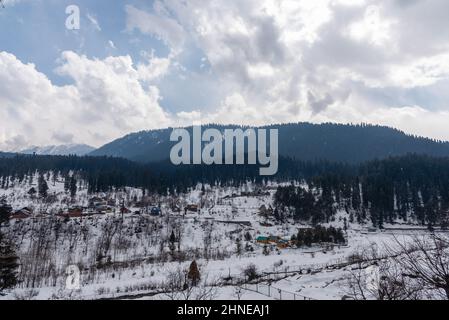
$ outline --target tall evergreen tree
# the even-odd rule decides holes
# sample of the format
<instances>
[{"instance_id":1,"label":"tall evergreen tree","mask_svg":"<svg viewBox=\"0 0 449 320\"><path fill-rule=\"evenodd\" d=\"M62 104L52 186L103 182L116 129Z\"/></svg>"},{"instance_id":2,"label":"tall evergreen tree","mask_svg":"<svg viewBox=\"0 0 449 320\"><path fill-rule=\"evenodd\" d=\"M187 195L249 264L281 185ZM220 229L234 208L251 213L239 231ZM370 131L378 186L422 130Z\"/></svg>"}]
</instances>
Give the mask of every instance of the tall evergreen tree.
<instances>
[{"instance_id":1,"label":"tall evergreen tree","mask_svg":"<svg viewBox=\"0 0 449 320\"><path fill-rule=\"evenodd\" d=\"M34 199L35 194L37 193L34 187L31 187L28 192L28 193L32 199L33 197Z\"/></svg>"},{"instance_id":2,"label":"tall evergreen tree","mask_svg":"<svg viewBox=\"0 0 449 320\"><path fill-rule=\"evenodd\" d=\"M175 234L173 230L172 231L169 237L169 248L172 252L174 251L176 247L175 244L177 240Z\"/></svg>"},{"instance_id":3,"label":"tall evergreen tree","mask_svg":"<svg viewBox=\"0 0 449 320\"><path fill-rule=\"evenodd\" d=\"M70 194L72 198L76 196L77 190L77 181L74 175L72 175L72 177L70 179Z\"/></svg>"},{"instance_id":4,"label":"tall evergreen tree","mask_svg":"<svg viewBox=\"0 0 449 320\"><path fill-rule=\"evenodd\" d=\"M0 295L4 294L5 290L12 288L16 285L18 281L17 276L17 272L19 265L17 256L11 243L5 239L4 235L0 231Z\"/></svg>"},{"instance_id":5,"label":"tall evergreen tree","mask_svg":"<svg viewBox=\"0 0 449 320\"><path fill-rule=\"evenodd\" d=\"M43 174L41 174L39 175L38 184L38 188L39 196L42 198L46 198L48 195L48 189L49 189L46 181Z\"/></svg>"},{"instance_id":6,"label":"tall evergreen tree","mask_svg":"<svg viewBox=\"0 0 449 320\"><path fill-rule=\"evenodd\" d=\"M69 177L68 173L66 176L65 174L64 181L64 190L66 193L69 192L70 188L70 185L71 177Z\"/></svg>"},{"instance_id":7,"label":"tall evergreen tree","mask_svg":"<svg viewBox=\"0 0 449 320\"><path fill-rule=\"evenodd\" d=\"M5 199L0 199L0 226L9 220L9 217L12 211L12 207L9 205Z\"/></svg>"},{"instance_id":8,"label":"tall evergreen tree","mask_svg":"<svg viewBox=\"0 0 449 320\"><path fill-rule=\"evenodd\" d=\"M190 281L192 286L196 286L198 285L201 278L199 268L198 270L198 266L195 260L190 264L189 270L187 276Z\"/></svg>"},{"instance_id":9,"label":"tall evergreen tree","mask_svg":"<svg viewBox=\"0 0 449 320\"><path fill-rule=\"evenodd\" d=\"M3 295L5 290L12 288L17 284L18 257L16 255L12 244L9 242L1 231L1 227L3 223L7 221L11 212L11 207L7 205L5 200L1 200L0 203L0 295Z\"/></svg>"}]
</instances>

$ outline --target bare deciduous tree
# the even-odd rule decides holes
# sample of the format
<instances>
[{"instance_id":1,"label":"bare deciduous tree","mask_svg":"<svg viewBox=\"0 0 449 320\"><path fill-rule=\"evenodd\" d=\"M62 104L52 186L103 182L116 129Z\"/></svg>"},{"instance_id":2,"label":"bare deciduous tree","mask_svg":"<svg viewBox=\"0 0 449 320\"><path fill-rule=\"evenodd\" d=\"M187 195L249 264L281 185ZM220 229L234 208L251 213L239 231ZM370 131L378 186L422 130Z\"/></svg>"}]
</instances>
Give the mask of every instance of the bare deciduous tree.
<instances>
[{"instance_id":1,"label":"bare deciduous tree","mask_svg":"<svg viewBox=\"0 0 449 320\"><path fill-rule=\"evenodd\" d=\"M354 255L358 258L352 260L352 266L346 287L349 294L352 298L360 300L374 299L379 300L405 300L434 299L438 298L449 299L449 242L447 237L434 234L429 236L415 237L407 241L400 241L396 239L394 246L385 246L385 254L380 255L376 248Z\"/></svg>"},{"instance_id":2,"label":"bare deciduous tree","mask_svg":"<svg viewBox=\"0 0 449 320\"><path fill-rule=\"evenodd\" d=\"M429 237L414 237L412 241L407 244L396 239L396 248L388 249L389 254L393 256L395 261L401 268L403 273L408 277L415 280L420 283L424 290L433 291L442 298L449 300L449 239L445 236L433 234Z\"/></svg>"},{"instance_id":3,"label":"bare deciduous tree","mask_svg":"<svg viewBox=\"0 0 449 320\"><path fill-rule=\"evenodd\" d=\"M190 285L188 279L188 275L187 271L179 267L175 270L170 272L167 276L167 280L163 285L164 292L165 297L171 300L211 300L215 298L217 293L217 285L216 281L209 282L207 275L204 278L197 286Z\"/></svg>"}]
</instances>

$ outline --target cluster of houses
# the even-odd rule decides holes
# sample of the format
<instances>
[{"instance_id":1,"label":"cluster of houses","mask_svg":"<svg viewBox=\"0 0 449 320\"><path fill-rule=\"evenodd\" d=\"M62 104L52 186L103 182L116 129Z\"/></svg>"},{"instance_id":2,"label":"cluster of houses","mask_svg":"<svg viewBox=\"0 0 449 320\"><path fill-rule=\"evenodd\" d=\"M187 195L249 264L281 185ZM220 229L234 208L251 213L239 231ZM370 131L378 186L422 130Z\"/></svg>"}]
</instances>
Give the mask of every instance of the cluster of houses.
<instances>
[{"instance_id":1,"label":"cluster of houses","mask_svg":"<svg viewBox=\"0 0 449 320\"><path fill-rule=\"evenodd\" d=\"M278 247L280 249L285 249L291 246L291 242L290 240L282 239L281 237L275 236L270 236L272 235L268 236L260 236L256 238L256 242L260 244L267 245L274 245Z\"/></svg>"},{"instance_id":2,"label":"cluster of houses","mask_svg":"<svg viewBox=\"0 0 449 320\"><path fill-rule=\"evenodd\" d=\"M66 218L81 218L87 216L99 215L103 215L108 213L129 214L133 213L130 209L123 207L116 211L111 210L113 209L100 210L96 211L89 208L81 207L71 207L66 211L62 211L56 214L57 217ZM48 217L48 214L33 214L32 209L25 207L10 214L10 220L24 220L30 218L37 218ZM148 209L148 211L144 211L143 214L148 214L152 216L160 216L162 211L159 207L153 207ZM141 211L138 211L133 214L141 214Z\"/></svg>"},{"instance_id":3,"label":"cluster of houses","mask_svg":"<svg viewBox=\"0 0 449 320\"><path fill-rule=\"evenodd\" d=\"M158 216L162 216L162 210L160 206L155 205L151 205L147 203L141 205L137 205L133 208L137 210L132 210L124 206L123 202L108 198L93 197L89 199L89 203L87 207L79 206L73 206L63 211L58 212L55 216L63 218L80 218L86 216L113 214L128 214ZM31 208L25 207L21 209L14 211L10 214L10 220L22 220L30 218L45 217L50 215L46 214L35 214ZM195 204L189 204L184 207L184 213L195 213L199 212L199 206ZM180 209L176 211L182 211Z\"/></svg>"},{"instance_id":4,"label":"cluster of houses","mask_svg":"<svg viewBox=\"0 0 449 320\"><path fill-rule=\"evenodd\" d=\"M28 207L24 207L24 208L18 210L12 211L8 218L11 220L25 220L31 218L43 218L48 217L48 214L44 213L34 213L32 209Z\"/></svg>"}]
</instances>

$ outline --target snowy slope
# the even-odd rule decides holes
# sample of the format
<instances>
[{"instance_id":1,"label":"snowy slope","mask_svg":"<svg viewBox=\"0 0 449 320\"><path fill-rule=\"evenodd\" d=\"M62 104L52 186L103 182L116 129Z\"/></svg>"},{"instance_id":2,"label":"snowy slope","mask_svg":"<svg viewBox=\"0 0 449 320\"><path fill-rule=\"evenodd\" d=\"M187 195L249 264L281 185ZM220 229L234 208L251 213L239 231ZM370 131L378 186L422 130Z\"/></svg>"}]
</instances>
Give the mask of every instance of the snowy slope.
<instances>
[{"instance_id":1,"label":"snowy slope","mask_svg":"<svg viewBox=\"0 0 449 320\"><path fill-rule=\"evenodd\" d=\"M91 152L96 149L88 145L82 144L66 144L68 145L47 146L37 147L39 146L34 146L21 151L20 153L28 154L47 155L75 155L82 156Z\"/></svg>"},{"instance_id":2,"label":"snowy slope","mask_svg":"<svg viewBox=\"0 0 449 320\"><path fill-rule=\"evenodd\" d=\"M231 196L243 192L253 191L254 186L250 183L243 187L206 187L204 191L198 186L187 193L179 195L153 196L151 202L160 204L165 215L157 217L135 213L138 209L135 202L143 197L141 190L130 188L92 195L87 194L86 185L80 180L76 196L72 198L64 189L63 176L51 174L47 179L51 199L43 200L28 194L29 188L37 188L38 174L20 181L16 178L9 181L8 189L0 189L0 195L16 210L26 206L36 213L47 212L51 215L22 220L12 220L1 230L16 244L17 252L22 265L19 275L21 282L14 290L0 299L96 299L100 298L143 299L169 299L174 297L164 292L167 281L176 270L187 270L192 260L197 260L204 286L216 285L215 299L235 300L239 294L241 299L282 299L315 299L341 299L346 293L345 286L352 266L325 268L346 262L353 253L375 247L382 251L385 244L392 244L398 239L406 239L416 235L425 235L426 231L407 227L402 230L368 232L367 227L352 223L348 223L348 245L298 247L279 249L273 245L266 247L255 240L258 236L275 235L288 239L305 225L289 221L279 224L258 214L261 205L272 206L275 183L267 185L269 193L262 196ZM71 219L59 219L52 215L75 206L86 207L93 196L112 200L116 204L110 213ZM263 278L259 284L240 285L224 279L242 280L244 270L252 263ZM80 290L66 289L66 267L76 265L80 270ZM194 213L173 212L170 208L171 203L179 203L181 207L189 203L202 203L201 211ZM336 227L343 227L343 213L339 212L330 224ZM170 235L174 231L179 240L174 249L170 248ZM120 211L121 199L132 212L121 216ZM271 295L266 296L269 282ZM241 251L237 250L237 243L241 243Z\"/></svg>"}]
</instances>

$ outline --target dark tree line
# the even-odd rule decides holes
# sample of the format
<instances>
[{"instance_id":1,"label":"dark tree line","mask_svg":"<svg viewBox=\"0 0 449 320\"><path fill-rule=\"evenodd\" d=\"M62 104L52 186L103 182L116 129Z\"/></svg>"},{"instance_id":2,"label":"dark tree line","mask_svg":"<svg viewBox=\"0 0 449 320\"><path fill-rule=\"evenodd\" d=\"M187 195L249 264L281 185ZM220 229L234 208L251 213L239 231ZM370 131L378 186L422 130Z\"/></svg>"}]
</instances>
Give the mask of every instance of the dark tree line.
<instances>
[{"instance_id":1,"label":"dark tree line","mask_svg":"<svg viewBox=\"0 0 449 320\"><path fill-rule=\"evenodd\" d=\"M119 158L62 156L22 156L0 158L0 188L7 188L11 181L29 179L37 172L39 173L38 190L39 195L45 195L48 187L42 178L51 171L65 178L67 191L75 196L78 180L87 183L89 193L105 192L127 186L141 188L150 193L182 193L199 183L226 186L240 186L250 181L261 184L268 179L278 181L299 181L303 183L303 187L292 186L279 188L276 195L277 216L283 219L288 211L295 219L310 221L314 223L329 222L335 214L337 208L347 210L349 222L366 222L366 218L370 216L375 226L382 227L384 223L395 221L399 218L406 221L412 218L429 227L439 224L443 227L448 227L449 197L449 158L437 158L426 156L411 155L367 162L360 165L352 165L322 161L298 161L288 158L279 158L279 172L273 177L259 176L259 165L226 165L212 166L194 165L174 166L167 161L149 164L141 164Z\"/></svg>"},{"instance_id":2,"label":"dark tree line","mask_svg":"<svg viewBox=\"0 0 449 320\"><path fill-rule=\"evenodd\" d=\"M343 231L342 229L337 229L332 226L328 228L318 225L311 229L312 228L304 229L299 229L297 235L292 237L292 241L298 246L312 246L312 244L330 243L339 244L343 244L346 242Z\"/></svg>"},{"instance_id":3,"label":"dark tree line","mask_svg":"<svg viewBox=\"0 0 449 320\"><path fill-rule=\"evenodd\" d=\"M449 160L445 158L433 158L425 156L411 156L369 162L361 165L350 173L338 170L317 175L305 180L308 188L291 186L278 188L275 197L276 205L283 210L290 210L295 219L300 220L311 221L315 223L328 222L338 209L344 209L349 215L350 222L365 222L368 212L374 225L381 228L385 222L391 223L399 219L406 222L411 218L430 228L437 224L447 229L449 213Z\"/></svg>"},{"instance_id":4,"label":"dark tree line","mask_svg":"<svg viewBox=\"0 0 449 320\"><path fill-rule=\"evenodd\" d=\"M8 187L12 181L17 180L22 183L27 177L29 182L35 174L39 172L39 177L47 175L50 171L65 178L65 190L76 194L76 183L73 179L87 182L90 193L103 192L122 188L126 186L142 188L151 192L160 193L175 192L182 193L199 183L217 185L239 186L249 181L260 183L267 178L259 175L259 165L215 165L211 166L199 165L192 165L174 166L168 160L149 164L142 164L119 158L105 157L51 156L25 155L17 155L13 157L0 158L0 187L4 189ZM279 173L273 178L279 180L300 179L321 174L325 172L337 170L348 172L353 168L347 165L330 163L325 161L311 162L300 162L287 158L280 158ZM41 191L45 196L45 186L40 177L37 185L42 187Z\"/></svg>"}]
</instances>

